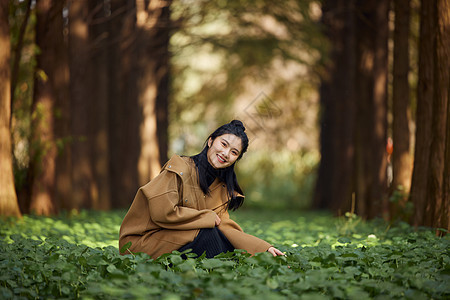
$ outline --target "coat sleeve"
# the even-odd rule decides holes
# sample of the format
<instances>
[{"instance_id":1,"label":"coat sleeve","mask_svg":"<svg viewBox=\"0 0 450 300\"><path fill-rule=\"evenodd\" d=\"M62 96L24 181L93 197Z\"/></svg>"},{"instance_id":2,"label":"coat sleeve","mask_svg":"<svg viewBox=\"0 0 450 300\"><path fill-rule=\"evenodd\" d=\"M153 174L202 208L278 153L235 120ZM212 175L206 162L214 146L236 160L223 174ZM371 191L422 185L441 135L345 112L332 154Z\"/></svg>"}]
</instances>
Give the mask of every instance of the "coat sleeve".
<instances>
[{"instance_id":1,"label":"coat sleeve","mask_svg":"<svg viewBox=\"0 0 450 300\"><path fill-rule=\"evenodd\" d=\"M216 213L209 209L199 210L195 208L184 206L180 198L181 180L176 173L165 170L163 176L158 176L155 180L150 190L144 190L148 200L149 206L149 211L151 219L154 223L162 228L178 230L187 230L205 228L213 228L215 224ZM189 199L190 203L195 202L194 199Z\"/></svg>"},{"instance_id":2,"label":"coat sleeve","mask_svg":"<svg viewBox=\"0 0 450 300\"><path fill-rule=\"evenodd\" d=\"M268 250L271 246L269 243L259 238L249 234L245 233L237 223L231 220L227 211L220 216L222 221L218 228L219 228L228 239L231 243L236 249L245 249L248 253L253 254L260 252L264 252Z\"/></svg>"}]
</instances>

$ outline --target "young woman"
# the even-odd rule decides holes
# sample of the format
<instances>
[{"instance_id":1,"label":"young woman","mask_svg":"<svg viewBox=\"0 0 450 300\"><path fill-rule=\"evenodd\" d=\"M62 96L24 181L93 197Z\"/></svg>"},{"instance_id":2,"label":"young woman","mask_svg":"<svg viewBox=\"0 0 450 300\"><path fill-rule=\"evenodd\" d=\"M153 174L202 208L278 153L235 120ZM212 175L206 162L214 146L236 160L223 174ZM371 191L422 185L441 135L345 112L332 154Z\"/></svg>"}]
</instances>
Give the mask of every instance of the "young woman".
<instances>
[{"instance_id":1,"label":"young woman","mask_svg":"<svg viewBox=\"0 0 450 300\"><path fill-rule=\"evenodd\" d=\"M218 254L237 249L243 249L252 254L267 251L274 256L283 255L283 253L268 243L254 236L244 233L239 225L229 218L228 209L234 210L240 207L245 199L237 181L234 169L235 163L241 158L248 148L248 139L242 122L234 120L215 130L208 138L202 151L197 155L190 157L174 155L163 167L161 173L147 184L139 189L131 206L122 223L120 230L119 245L120 249L131 241L131 245L126 252L143 252L149 254L152 258L156 258L165 253L169 253L175 250L182 251L190 249L199 256L206 252L206 257L211 258Z\"/></svg>"}]
</instances>

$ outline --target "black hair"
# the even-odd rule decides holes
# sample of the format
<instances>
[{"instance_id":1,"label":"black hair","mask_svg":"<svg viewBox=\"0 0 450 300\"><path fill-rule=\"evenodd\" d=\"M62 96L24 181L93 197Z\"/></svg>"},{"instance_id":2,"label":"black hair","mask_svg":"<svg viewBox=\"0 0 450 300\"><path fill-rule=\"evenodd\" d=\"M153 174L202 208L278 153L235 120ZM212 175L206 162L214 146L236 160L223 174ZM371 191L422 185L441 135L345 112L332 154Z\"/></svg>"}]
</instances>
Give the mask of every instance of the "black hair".
<instances>
[{"instance_id":1,"label":"black hair","mask_svg":"<svg viewBox=\"0 0 450 300\"><path fill-rule=\"evenodd\" d=\"M245 132L245 128L242 122L238 120L232 120L231 122L223 125L216 129L206 140L203 150L198 154L191 157L195 163L198 173L199 184L204 194L210 194L209 186L211 182L211 178L214 179L218 177L220 181L226 184L229 200L227 209L235 210L241 206L244 200L243 197L236 197L235 192L243 195L242 190L238 183L234 169L235 163L242 158L243 154L247 151L248 145L248 138ZM222 169L214 169L207 160L207 152L209 148L208 144L209 138L213 141L218 137L225 134L233 134L237 136L241 139L242 149L236 161L231 165Z\"/></svg>"}]
</instances>

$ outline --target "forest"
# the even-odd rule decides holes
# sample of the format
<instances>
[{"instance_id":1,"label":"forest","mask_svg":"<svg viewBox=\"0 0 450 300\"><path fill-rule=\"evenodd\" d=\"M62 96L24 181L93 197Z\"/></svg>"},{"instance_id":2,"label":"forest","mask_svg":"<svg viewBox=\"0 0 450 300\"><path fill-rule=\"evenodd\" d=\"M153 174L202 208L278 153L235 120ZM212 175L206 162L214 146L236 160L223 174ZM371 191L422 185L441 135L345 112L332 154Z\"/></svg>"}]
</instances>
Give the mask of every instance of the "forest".
<instances>
[{"instance_id":1,"label":"forest","mask_svg":"<svg viewBox=\"0 0 450 300\"><path fill-rule=\"evenodd\" d=\"M205 299L218 298L316 299L387 298L398 299L444 299L450 297L450 240L447 233L450 229L450 2L446 0L231 0L227 1L179 0L5 0L0 2L0 250L0 299L101 298ZM246 197L243 207L232 214L247 232L263 237L287 255L273 258L263 253L252 256L239 250L210 259L191 256L183 261L177 251L154 260L140 254L119 256L118 229L138 189L156 177L171 156L199 154L209 134L217 127L234 119L242 120L249 138L249 150L236 165L237 177Z\"/></svg>"}]
</instances>

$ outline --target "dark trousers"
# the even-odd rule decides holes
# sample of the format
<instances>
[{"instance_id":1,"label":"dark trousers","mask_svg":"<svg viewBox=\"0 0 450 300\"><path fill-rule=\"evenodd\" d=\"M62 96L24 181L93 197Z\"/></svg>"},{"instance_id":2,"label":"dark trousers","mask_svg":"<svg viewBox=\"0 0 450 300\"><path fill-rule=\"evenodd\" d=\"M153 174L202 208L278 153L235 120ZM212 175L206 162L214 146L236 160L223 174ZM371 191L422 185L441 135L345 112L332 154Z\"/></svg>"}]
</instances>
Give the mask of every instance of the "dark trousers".
<instances>
[{"instance_id":1,"label":"dark trousers","mask_svg":"<svg viewBox=\"0 0 450 300\"><path fill-rule=\"evenodd\" d=\"M181 252L188 249L192 249L192 253L194 253L200 256L206 251L206 258L212 258L217 255L221 253L225 253L229 251L233 251L234 247L220 230L216 227L212 228L205 228L201 229L195 240L185 245L177 250Z\"/></svg>"}]
</instances>

